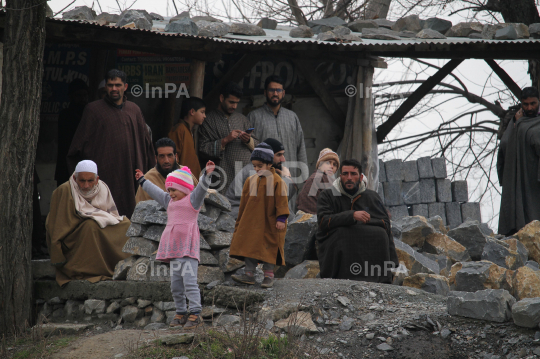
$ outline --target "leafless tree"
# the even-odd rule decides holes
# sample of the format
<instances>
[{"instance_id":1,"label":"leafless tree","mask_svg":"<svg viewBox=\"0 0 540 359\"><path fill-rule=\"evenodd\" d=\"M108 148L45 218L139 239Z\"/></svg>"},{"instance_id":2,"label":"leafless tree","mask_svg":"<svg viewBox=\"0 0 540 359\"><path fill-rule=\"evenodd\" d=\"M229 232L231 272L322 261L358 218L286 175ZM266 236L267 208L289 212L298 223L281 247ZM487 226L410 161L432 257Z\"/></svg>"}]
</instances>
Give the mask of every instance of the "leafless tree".
<instances>
[{"instance_id":1,"label":"leafless tree","mask_svg":"<svg viewBox=\"0 0 540 359\"><path fill-rule=\"evenodd\" d=\"M31 264L32 202L33 174L39 127L39 115L41 96L41 81L43 74L43 56L45 41L45 29L46 3L41 0L8 0L3 39L3 66L1 103L6 105L0 106L0 167L2 171L0 178L0 242L0 334L24 330L26 325L32 322L32 281Z\"/></svg>"}]
</instances>

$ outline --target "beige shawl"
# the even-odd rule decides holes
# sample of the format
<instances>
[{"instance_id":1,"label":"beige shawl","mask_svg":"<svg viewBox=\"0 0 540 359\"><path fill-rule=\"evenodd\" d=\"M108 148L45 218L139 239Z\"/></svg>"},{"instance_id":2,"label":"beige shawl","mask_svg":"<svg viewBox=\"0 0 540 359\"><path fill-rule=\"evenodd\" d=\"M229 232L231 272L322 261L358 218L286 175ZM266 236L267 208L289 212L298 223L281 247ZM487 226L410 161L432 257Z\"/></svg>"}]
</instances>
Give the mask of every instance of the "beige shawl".
<instances>
[{"instance_id":1,"label":"beige shawl","mask_svg":"<svg viewBox=\"0 0 540 359\"><path fill-rule=\"evenodd\" d=\"M120 216L108 187L103 181L99 180L97 186L96 184L89 194L83 194L80 190L78 184L75 182L74 173L70 178L71 190L77 214L82 217L92 219L97 222L101 229L111 225L115 225L119 223L123 220L123 216Z\"/></svg>"}]
</instances>

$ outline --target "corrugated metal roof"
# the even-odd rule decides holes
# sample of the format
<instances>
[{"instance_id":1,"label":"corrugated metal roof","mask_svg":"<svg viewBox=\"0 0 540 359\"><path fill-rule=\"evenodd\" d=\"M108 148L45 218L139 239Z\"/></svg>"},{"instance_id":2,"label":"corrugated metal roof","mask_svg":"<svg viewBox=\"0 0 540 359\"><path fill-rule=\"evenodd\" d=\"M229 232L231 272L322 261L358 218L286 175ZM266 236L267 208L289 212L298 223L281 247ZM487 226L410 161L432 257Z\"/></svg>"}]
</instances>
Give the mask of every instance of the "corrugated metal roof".
<instances>
[{"instance_id":1,"label":"corrugated metal roof","mask_svg":"<svg viewBox=\"0 0 540 359\"><path fill-rule=\"evenodd\" d=\"M384 52L389 51L393 53L388 56L396 56L395 53L401 51L405 48L422 49L421 51L448 51L450 46L457 45L463 45L469 47L468 45L478 45L472 50L481 51L487 46L492 51L501 46L518 46L522 52L526 49L519 45L526 44L533 45L535 51L540 45L540 39L496 40L474 39L459 37L453 37L445 39L433 39L401 38L401 40L388 40L364 39L360 42L356 41L344 43L331 41L318 41L315 36L311 38L294 38L289 36L289 32L293 27L280 26L275 30L265 29L266 36L250 36L233 34L229 33L222 38L213 38L183 34L163 32L168 20L154 20L153 31L128 28L121 28L109 25L100 25L94 22L83 20L76 20L52 18L48 18L46 22L61 23L76 23L83 27L108 28L113 31L151 33L161 36L202 40L207 43L222 44L235 44L237 49L239 47L253 48L253 47L271 50L273 46L296 45L323 48L340 48L355 51L374 51L380 56L384 56ZM501 58L511 58L511 54L501 54ZM5 10L1 10L0 15L5 15ZM361 33L351 33L361 37Z\"/></svg>"},{"instance_id":2,"label":"corrugated metal roof","mask_svg":"<svg viewBox=\"0 0 540 359\"><path fill-rule=\"evenodd\" d=\"M400 40L388 40L364 39L360 42L339 43L332 41L319 41L316 34L311 38L298 38L290 37L288 32L295 27L279 26L276 30L264 29L266 36L249 36L229 33L222 38L213 38L175 33L168 33L164 32L165 27L168 23L168 19L164 20L153 20L153 31L129 28L122 28L111 25L100 25L92 21L52 18L48 18L47 21L62 22L76 22L82 24L104 28L122 29L128 31L138 31L151 32L166 36L174 36L205 39L209 41L228 42L243 42L247 44L262 43L300 43L304 42L309 43L318 43L332 45L356 46L385 45L400 45L407 46L421 44L453 44L506 43L540 43L540 39L495 40L477 39L473 39L462 37L450 37L446 39L435 39L403 38ZM352 32L351 34L361 37L362 33Z\"/></svg>"}]
</instances>

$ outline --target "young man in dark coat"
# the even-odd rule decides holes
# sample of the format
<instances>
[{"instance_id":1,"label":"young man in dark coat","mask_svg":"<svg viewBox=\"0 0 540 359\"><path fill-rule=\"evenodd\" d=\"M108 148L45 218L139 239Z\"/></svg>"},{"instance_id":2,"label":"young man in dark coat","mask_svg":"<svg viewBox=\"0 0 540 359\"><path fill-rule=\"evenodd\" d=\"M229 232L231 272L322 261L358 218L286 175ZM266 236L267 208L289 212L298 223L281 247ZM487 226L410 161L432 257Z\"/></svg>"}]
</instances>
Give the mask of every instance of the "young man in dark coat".
<instances>
[{"instance_id":1,"label":"young man in dark coat","mask_svg":"<svg viewBox=\"0 0 540 359\"><path fill-rule=\"evenodd\" d=\"M501 139L499 148L497 166L499 181L502 187L502 192L498 233L509 236L517 232L533 220L540 220L540 203L538 199L540 195L540 164L540 102L538 90L533 87L523 88L521 95L521 103L522 107L511 120Z\"/></svg>"},{"instance_id":2,"label":"young man in dark coat","mask_svg":"<svg viewBox=\"0 0 540 359\"><path fill-rule=\"evenodd\" d=\"M321 192L318 198L317 208L318 230L316 237L318 242L318 253L321 278L347 279L383 283L392 283L393 274L391 270L399 265L391 231L390 219L378 194L374 191L367 189L362 179L362 165L357 161L352 159L341 162L341 174L333 183L332 187Z\"/></svg>"}]
</instances>

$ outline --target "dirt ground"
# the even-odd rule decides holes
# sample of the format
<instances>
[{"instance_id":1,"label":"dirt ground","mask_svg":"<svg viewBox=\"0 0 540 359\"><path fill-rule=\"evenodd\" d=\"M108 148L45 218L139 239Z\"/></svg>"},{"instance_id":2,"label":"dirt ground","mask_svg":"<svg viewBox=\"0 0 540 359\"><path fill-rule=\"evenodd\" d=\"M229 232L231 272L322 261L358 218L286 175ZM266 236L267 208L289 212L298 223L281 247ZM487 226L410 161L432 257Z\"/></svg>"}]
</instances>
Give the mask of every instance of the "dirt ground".
<instances>
[{"instance_id":1,"label":"dirt ground","mask_svg":"<svg viewBox=\"0 0 540 359\"><path fill-rule=\"evenodd\" d=\"M300 303L303 311L310 312L319 332L306 335L303 340L320 353L326 353L335 358L399 358L416 359L463 358L496 359L540 358L540 331L516 327L513 322L499 323L476 320L448 315L446 307L446 298L412 288L339 280L278 280L272 290L264 290L266 299L261 309L279 310L290 304ZM70 358L85 359L118 358L120 353L126 356L134 349L163 335L181 332L169 329L154 331L124 328L118 331L106 326L96 326L65 348L53 355L53 359L65 359ZM239 315L238 310L228 308L226 315ZM380 344L388 344L390 349L382 350ZM348 321L352 324L348 327L341 325ZM271 330L278 334L280 330L275 327Z\"/></svg>"}]
</instances>

